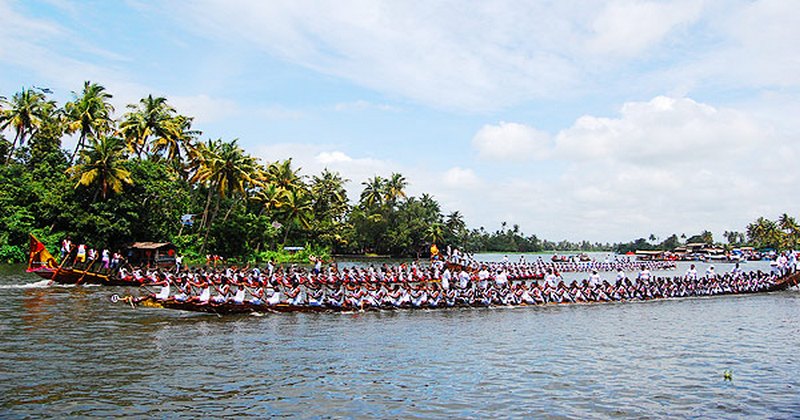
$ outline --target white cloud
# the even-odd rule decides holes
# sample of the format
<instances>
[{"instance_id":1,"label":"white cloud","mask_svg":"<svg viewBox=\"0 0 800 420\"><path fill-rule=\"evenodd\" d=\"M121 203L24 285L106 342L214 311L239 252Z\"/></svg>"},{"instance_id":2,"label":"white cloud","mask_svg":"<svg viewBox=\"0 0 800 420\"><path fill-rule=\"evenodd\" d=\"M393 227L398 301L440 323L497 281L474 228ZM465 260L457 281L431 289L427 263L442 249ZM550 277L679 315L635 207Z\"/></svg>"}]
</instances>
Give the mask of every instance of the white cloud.
<instances>
[{"instance_id":1,"label":"white cloud","mask_svg":"<svg viewBox=\"0 0 800 420\"><path fill-rule=\"evenodd\" d=\"M666 3L662 2L630 0L609 1L603 10L594 20L592 24L594 36L588 40L589 50L597 54L605 54L629 56L637 54L653 46L663 40L667 34L679 25L688 25L699 18L703 2L695 1L683 1Z\"/></svg>"},{"instance_id":2,"label":"white cloud","mask_svg":"<svg viewBox=\"0 0 800 420\"><path fill-rule=\"evenodd\" d=\"M623 105L620 112L620 118L603 118L591 116L580 117L573 126L559 133L556 140L558 155L565 158L578 159L614 159L640 164L656 164L665 160L696 163L708 160L713 155L716 160L733 155L741 155L760 142L762 137L769 134L769 130L761 126L752 118L738 111L730 109L719 109L684 98L672 98L660 96L648 102L630 102Z\"/></svg>"},{"instance_id":3,"label":"white cloud","mask_svg":"<svg viewBox=\"0 0 800 420\"><path fill-rule=\"evenodd\" d=\"M207 123L223 120L240 112L241 112L235 101L221 98L213 98L205 94L190 96L172 96L168 98L169 103L181 114L195 117L194 123L198 124Z\"/></svg>"},{"instance_id":4,"label":"white cloud","mask_svg":"<svg viewBox=\"0 0 800 420\"><path fill-rule=\"evenodd\" d=\"M611 89L636 95L640 89L690 95L709 86L743 89L765 86L795 86L800 85L800 61L794 41L800 37L800 16L793 1L738 2L613 0L604 2L486 2L465 7L456 1L422 3L343 1L331 3L297 1L273 1L255 5L250 2L206 0L180 6L180 15L187 27L218 42L246 43L256 51L386 94L441 108L483 112L539 99L570 98Z\"/></svg>"},{"instance_id":5,"label":"white cloud","mask_svg":"<svg viewBox=\"0 0 800 420\"><path fill-rule=\"evenodd\" d=\"M351 157L340 151L335 151L331 152L323 152L318 154L315 159L318 162L325 165L326 164L343 163L352 162L353 160Z\"/></svg>"},{"instance_id":6,"label":"white cloud","mask_svg":"<svg viewBox=\"0 0 800 420\"><path fill-rule=\"evenodd\" d=\"M385 111L390 111L394 112L400 110L396 107L391 105L386 104L374 103L364 100L358 100L351 102L346 102L338 103L334 105L334 109L341 112L352 111L372 110Z\"/></svg>"},{"instance_id":7,"label":"white cloud","mask_svg":"<svg viewBox=\"0 0 800 420\"><path fill-rule=\"evenodd\" d=\"M477 150L481 158L508 161L527 161L533 159L542 159L547 157L550 144L550 138L548 134L526 125L516 123L502 122L497 125L485 125L476 133L472 140L472 144Z\"/></svg>"},{"instance_id":8,"label":"white cloud","mask_svg":"<svg viewBox=\"0 0 800 420\"><path fill-rule=\"evenodd\" d=\"M774 216L800 206L800 198L786 193L800 177L800 167L789 162L800 157L800 149L790 146L800 139L800 130L779 131L770 124L742 110L716 107L687 98L656 97L649 101L624 103L616 117L583 116L558 133L550 153L566 166L551 182L518 175L487 182L487 187L475 195L461 198L461 203L480 225L495 226L502 220L520 224L525 231L550 239L562 238L621 241L652 233L662 237L674 233L694 234L706 228L720 234L725 230L743 230L747 223L762 215Z\"/></svg>"},{"instance_id":9,"label":"white cloud","mask_svg":"<svg viewBox=\"0 0 800 420\"><path fill-rule=\"evenodd\" d=\"M450 188L471 190L485 186L484 182L470 169L458 167L453 167L445 172L442 178L443 185Z\"/></svg>"}]
</instances>

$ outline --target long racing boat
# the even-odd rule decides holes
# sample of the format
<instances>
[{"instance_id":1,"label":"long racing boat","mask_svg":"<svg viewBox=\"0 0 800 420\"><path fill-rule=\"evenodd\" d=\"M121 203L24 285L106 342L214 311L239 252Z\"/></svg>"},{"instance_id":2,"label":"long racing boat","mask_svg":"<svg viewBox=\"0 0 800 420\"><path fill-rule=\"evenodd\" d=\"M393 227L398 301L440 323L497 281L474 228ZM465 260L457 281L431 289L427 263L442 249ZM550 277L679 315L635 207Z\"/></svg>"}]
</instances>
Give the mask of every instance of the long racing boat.
<instances>
[{"instance_id":1,"label":"long racing boat","mask_svg":"<svg viewBox=\"0 0 800 420\"><path fill-rule=\"evenodd\" d=\"M138 307L168 309L195 312L213 313L218 315L239 314L265 313L302 312L340 312L412 309L474 308L500 306L537 306L555 304L592 303L603 303L633 301L674 299L676 297L666 297L638 298L615 300L587 300L579 302L572 301L535 303L523 303L515 305L498 305L491 303L474 302L470 303L460 303L453 305L443 305L435 307L427 306L415 306L408 304L400 306L384 305L351 306L353 305L293 304L287 303L269 304L260 300L247 300L240 302L228 300L220 302L211 301L201 302L192 299L178 300L174 298L160 299L154 294L139 296L120 296L115 294L111 296L111 301L115 303L120 302L129 304L133 308ZM723 291L699 295L686 296L684 297L716 296L738 294L749 294L773 292L800 285L800 270L773 279L760 285L757 289L734 291Z\"/></svg>"}]
</instances>

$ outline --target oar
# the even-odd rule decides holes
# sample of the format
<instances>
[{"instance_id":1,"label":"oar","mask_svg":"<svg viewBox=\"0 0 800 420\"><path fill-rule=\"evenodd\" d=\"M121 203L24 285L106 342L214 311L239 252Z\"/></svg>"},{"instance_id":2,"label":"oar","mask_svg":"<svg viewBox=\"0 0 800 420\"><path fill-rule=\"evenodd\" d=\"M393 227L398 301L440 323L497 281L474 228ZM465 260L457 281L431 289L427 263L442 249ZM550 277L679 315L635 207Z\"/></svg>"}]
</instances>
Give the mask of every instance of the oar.
<instances>
[{"instance_id":1,"label":"oar","mask_svg":"<svg viewBox=\"0 0 800 420\"><path fill-rule=\"evenodd\" d=\"M69 254L67 254L51 278L51 281L55 282L58 275L65 262L69 259Z\"/></svg>"},{"instance_id":2,"label":"oar","mask_svg":"<svg viewBox=\"0 0 800 420\"><path fill-rule=\"evenodd\" d=\"M89 270L97 260L96 258L94 259L93 259L90 265L84 270L83 274L76 283L76 285L78 285L82 282Z\"/></svg>"}]
</instances>

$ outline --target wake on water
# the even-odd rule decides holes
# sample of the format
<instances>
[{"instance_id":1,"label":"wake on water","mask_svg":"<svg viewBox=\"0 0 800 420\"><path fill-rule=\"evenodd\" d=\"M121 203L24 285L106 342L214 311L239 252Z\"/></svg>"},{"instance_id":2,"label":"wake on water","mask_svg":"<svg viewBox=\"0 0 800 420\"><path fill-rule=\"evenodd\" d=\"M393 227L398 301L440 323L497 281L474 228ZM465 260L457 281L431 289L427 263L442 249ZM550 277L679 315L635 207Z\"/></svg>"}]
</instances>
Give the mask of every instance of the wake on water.
<instances>
[{"instance_id":1,"label":"wake on water","mask_svg":"<svg viewBox=\"0 0 800 420\"><path fill-rule=\"evenodd\" d=\"M0 285L0 289L24 289L41 288L45 288L49 287L54 283L50 280L45 279L34 283L22 284Z\"/></svg>"},{"instance_id":2,"label":"wake on water","mask_svg":"<svg viewBox=\"0 0 800 420\"><path fill-rule=\"evenodd\" d=\"M54 287L65 288L71 288L77 286L73 284L63 284L55 283L50 280L45 279L37 282L24 284L0 285L0 289L33 289ZM94 287L99 285L90 284L92 285L82 285L82 287Z\"/></svg>"}]
</instances>

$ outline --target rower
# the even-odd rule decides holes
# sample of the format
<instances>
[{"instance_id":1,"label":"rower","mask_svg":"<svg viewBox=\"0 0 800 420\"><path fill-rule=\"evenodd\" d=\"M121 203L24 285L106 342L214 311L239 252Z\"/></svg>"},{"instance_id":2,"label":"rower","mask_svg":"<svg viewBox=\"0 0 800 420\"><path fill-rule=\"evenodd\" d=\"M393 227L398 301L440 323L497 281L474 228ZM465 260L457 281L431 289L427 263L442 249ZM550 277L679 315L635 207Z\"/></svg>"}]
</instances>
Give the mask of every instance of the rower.
<instances>
[{"instance_id":1,"label":"rower","mask_svg":"<svg viewBox=\"0 0 800 420\"><path fill-rule=\"evenodd\" d=\"M170 295L170 282L168 278L163 273L159 273L160 275L160 280L154 284L162 286L161 287L160 291L153 297L158 300L165 300L169 299Z\"/></svg>"},{"instance_id":2,"label":"rower","mask_svg":"<svg viewBox=\"0 0 800 420\"><path fill-rule=\"evenodd\" d=\"M245 290L244 285L241 281L239 284L238 282L238 288L233 298L233 302L236 304L242 304L244 303L245 295Z\"/></svg>"}]
</instances>

